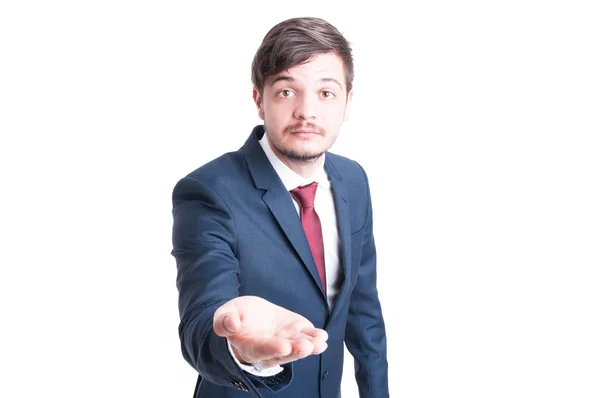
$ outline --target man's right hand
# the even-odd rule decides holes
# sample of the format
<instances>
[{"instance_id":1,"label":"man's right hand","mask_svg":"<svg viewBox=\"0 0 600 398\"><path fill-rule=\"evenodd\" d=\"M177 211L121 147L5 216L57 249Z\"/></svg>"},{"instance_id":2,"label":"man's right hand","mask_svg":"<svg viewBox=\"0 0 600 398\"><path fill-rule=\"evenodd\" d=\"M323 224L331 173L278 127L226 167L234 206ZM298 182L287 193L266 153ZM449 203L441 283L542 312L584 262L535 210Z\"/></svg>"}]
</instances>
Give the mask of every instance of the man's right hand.
<instances>
[{"instance_id":1,"label":"man's right hand","mask_svg":"<svg viewBox=\"0 0 600 398\"><path fill-rule=\"evenodd\" d=\"M215 313L213 320L213 329L217 335L227 338L237 359L243 364L261 364L270 367L287 363L324 352L327 347L328 334L324 330L316 328L304 317L256 296L242 296L233 299L219 307Z\"/></svg>"}]
</instances>

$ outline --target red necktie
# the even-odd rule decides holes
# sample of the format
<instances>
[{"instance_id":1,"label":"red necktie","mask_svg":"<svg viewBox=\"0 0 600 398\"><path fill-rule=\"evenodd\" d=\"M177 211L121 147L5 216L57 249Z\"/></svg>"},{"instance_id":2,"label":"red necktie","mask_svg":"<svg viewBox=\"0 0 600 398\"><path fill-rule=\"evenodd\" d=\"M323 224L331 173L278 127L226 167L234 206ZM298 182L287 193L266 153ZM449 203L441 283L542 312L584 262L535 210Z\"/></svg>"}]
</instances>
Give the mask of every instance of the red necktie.
<instances>
[{"instance_id":1,"label":"red necktie","mask_svg":"<svg viewBox=\"0 0 600 398\"><path fill-rule=\"evenodd\" d=\"M308 185L298 187L289 192L299 205L300 209L300 219L314 259L324 292L326 293L326 280L324 254L324 247L320 220L314 208L314 200L318 184L314 182Z\"/></svg>"}]
</instances>

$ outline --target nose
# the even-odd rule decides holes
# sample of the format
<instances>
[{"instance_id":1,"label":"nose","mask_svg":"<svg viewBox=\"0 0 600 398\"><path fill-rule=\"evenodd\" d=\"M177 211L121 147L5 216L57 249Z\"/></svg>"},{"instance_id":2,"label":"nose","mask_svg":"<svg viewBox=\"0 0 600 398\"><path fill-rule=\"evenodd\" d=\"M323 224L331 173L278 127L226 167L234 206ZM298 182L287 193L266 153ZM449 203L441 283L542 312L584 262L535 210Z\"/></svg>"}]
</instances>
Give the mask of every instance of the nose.
<instances>
[{"instance_id":1,"label":"nose","mask_svg":"<svg viewBox=\"0 0 600 398\"><path fill-rule=\"evenodd\" d=\"M303 95L298 98L294 114L294 117L298 119L310 120L316 118L316 114L317 100L308 95Z\"/></svg>"}]
</instances>

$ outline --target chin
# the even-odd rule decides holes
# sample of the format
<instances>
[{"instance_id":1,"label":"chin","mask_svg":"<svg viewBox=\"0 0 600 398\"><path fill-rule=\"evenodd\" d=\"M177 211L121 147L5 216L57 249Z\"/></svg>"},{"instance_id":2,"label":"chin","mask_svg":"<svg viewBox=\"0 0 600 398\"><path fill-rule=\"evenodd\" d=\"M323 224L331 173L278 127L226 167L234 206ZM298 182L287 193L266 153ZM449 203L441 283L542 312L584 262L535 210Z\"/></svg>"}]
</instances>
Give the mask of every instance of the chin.
<instances>
[{"instance_id":1,"label":"chin","mask_svg":"<svg viewBox=\"0 0 600 398\"><path fill-rule=\"evenodd\" d=\"M296 161L310 161L314 160L318 158L326 152L326 149L320 150L308 150L305 148L293 148L287 147L285 148L281 148L280 151L284 156L291 160Z\"/></svg>"}]
</instances>

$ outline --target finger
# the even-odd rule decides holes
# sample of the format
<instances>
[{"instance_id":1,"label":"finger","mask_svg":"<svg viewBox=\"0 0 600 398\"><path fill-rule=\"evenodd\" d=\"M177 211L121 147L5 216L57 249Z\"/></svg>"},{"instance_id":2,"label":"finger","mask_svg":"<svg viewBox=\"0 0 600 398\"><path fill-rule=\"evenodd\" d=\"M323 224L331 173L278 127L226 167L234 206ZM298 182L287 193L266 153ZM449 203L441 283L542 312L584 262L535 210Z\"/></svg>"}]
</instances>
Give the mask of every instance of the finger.
<instances>
[{"instance_id":1,"label":"finger","mask_svg":"<svg viewBox=\"0 0 600 398\"><path fill-rule=\"evenodd\" d=\"M326 342L327 338L327 333L321 330L321 332L311 333L311 331L307 331L312 334L302 333L308 330L304 330L304 331L293 336L291 338L292 341L298 341L302 340L310 342L312 345L313 349L310 354L313 355L317 355L325 351L328 346Z\"/></svg>"},{"instance_id":2,"label":"finger","mask_svg":"<svg viewBox=\"0 0 600 398\"><path fill-rule=\"evenodd\" d=\"M328 345L326 342L320 341L313 341L314 349L312 353L310 354L314 355L318 355L322 353L327 349Z\"/></svg>"},{"instance_id":3,"label":"finger","mask_svg":"<svg viewBox=\"0 0 600 398\"><path fill-rule=\"evenodd\" d=\"M279 365L283 365L287 363L290 363L306 357L307 355L290 354L290 355L284 357L278 358L274 358L267 360L260 361L261 364L268 367L273 367Z\"/></svg>"},{"instance_id":4,"label":"finger","mask_svg":"<svg viewBox=\"0 0 600 398\"><path fill-rule=\"evenodd\" d=\"M283 357L292 354L292 344L285 338L274 336L265 337L261 336L237 335L229 338L231 345L234 346L241 355L246 361L254 363L262 363L266 361Z\"/></svg>"},{"instance_id":5,"label":"finger","mask_svg":"<svg viewBox=\"0 0 600 398\"><path fill-rule=\"evenodd\" d=\"M279 358L287 356L291 354L293 349L292 344L287 339L279 337L273 336L272 337L266 338L256 342L251 348L252 355L259 360L268 360L274 358Z\"/></svg>"},{"instance_id":6,"label":"finger","mask_svg":"<svg viewBox=\"0 0 600 398\"><path fill-rule=\"evenodd\" d=\"M293 348L289 355L282 357L277 358L273 358L261 361L262 364L266 366L271 366L281 365L301 359L305 358L310 355L311 355L314 350L314 346L307 340L303 339L292 343Z\"/></svg>"},{"instance_id":7,"label":"finger","mask_svg":"<svg viewBox=\"0 0 600 398\"><path fill-rule=\"evenodd\" d=\"M310 330L314 328L310 322L304 319L300 319L288 323L283 326L277 333L283 337L290 337L302 332L303 329Z\"/></svg>"},{"instance_id":8,"label":"finger","mask_svg":"<svg viewBox=\"0 0 600 398\"><path fill-rule=\"evenodd\" d=\"M241 321L238 313L229 312L227 313L216 313L213 322L213 328L216 334L222 337L228 337L232 336L236 333L241 329Z\"/></svg>"},{"instance_id":9,"label":"finger","mask_svg":"<svg viewBox=\"0 0 600 398\"><path fill-rule=\"evenodd\" d=\"M302 332L290 337L292 340L296 340L303 339L310 341L314 347L313 354L318 354L322 352L327 348L327 344L328 334L324 331L319 329L309 330L304 329Z\"/></svg>"},{"instance_id":10,"label":"finger","mask_svg":"<svg viewBox=\"0 0 600 398\"><path fill-rule=\"evenodd\" d=\"M292 340L292 352L300 358L304 358L311 354L314 351L315 347L311 340L304 338L300 338L296 340Z\"/></svg>"},{"instance_id":11,"label":"finger","mask_svg":"<svg viewBox=\"0 0 600 398\"><path fill-rule=\"evenodd\" d=\"M328 334L325 330L317 328L311 327L306 327L301 330L301 334L302 333L316 339L323 341L327 341L328 339Z\"/></svg>"}]
</instances>

